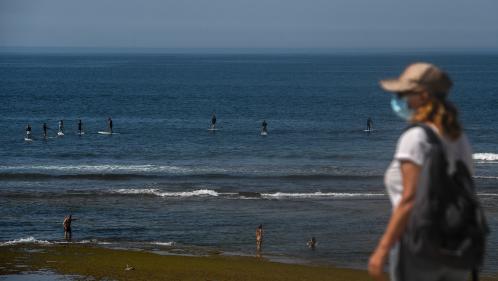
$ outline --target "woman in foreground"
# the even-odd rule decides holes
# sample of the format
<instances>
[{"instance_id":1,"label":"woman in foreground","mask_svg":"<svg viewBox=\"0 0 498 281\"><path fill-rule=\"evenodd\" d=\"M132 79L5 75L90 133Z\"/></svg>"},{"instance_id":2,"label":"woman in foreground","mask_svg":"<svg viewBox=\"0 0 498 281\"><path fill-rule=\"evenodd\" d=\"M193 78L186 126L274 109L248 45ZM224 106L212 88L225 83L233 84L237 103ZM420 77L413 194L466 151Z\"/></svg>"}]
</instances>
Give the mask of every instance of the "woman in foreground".
<instances>
[{"instance_id":1,"label":"woman in foreground","mask_svg":"<svg viewBox=\"0 0 498 281\"><path fill-rule=\"evenodd\" d=\"M392 162L386 171L384 180L392 205L392 213L387 227L369 261L369 274L377 280L386 280L383 271L386 261L389 255L389 271L391 280L403 281L412 280L446 280L450 281L467 280L469 271L422 259L401 248L399 242L403 235L414 205L417 186L430 146L426 132L421 126L415 126L405 131L398 140L396 151ZM416 63L407 67L399 78L380 81L383 89L394 94L391 103L393 111L400 117L412 124L419 123L430 128L440 140L448 162L450 172L456 169L456 161L462 161L472 176L473 172L471 148L458 120L456 108L446 99L453 83L445 73L435 66L427 63Z\"/></svg>"}]
</instances>

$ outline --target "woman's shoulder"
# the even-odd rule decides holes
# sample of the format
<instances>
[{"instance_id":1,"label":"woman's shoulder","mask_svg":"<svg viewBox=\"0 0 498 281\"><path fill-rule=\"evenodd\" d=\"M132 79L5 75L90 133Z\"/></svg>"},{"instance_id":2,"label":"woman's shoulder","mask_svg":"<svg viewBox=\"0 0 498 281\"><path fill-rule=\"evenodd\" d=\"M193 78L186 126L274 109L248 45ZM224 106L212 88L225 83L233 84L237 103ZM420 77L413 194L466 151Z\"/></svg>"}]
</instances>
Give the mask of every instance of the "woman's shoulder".
<instances>
[{"instance_id":1,"label":"woman's shoulder","mask_svg":"<svg viewBox=\"0 0 498 281\"><path fill-rule=\"evenodd\" d=\"M403 132L398 141L396 150L394 158L398 160L407 160L419 165L422 165L425 160L425 156L430 146L427 140L427 136L423 128L416 126L406 130Z\"/></svg>"}]
</instances>

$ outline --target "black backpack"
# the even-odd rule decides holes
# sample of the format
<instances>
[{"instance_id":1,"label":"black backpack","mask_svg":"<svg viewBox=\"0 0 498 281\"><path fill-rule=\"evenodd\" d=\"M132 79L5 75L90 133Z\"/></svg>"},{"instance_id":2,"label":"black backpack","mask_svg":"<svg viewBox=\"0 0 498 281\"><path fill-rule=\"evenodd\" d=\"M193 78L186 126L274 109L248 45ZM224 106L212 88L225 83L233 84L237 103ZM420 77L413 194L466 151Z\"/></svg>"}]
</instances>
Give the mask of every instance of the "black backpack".
<instances>
[{"instance_id":1,"label":"black backpack","mask_svg":"<svg viewBox=\"0 0 498 281\"><path fill-rule=\"evenodd\" d=\"M422 127L426 133L430 148L419 179L416 192L414 205L401 241L403 249L425 260L455 268L473 270L474 275L482 265L485 251L486 237L489 231L482 208L477 197L472 177L466 165L461 161L456 162L456 170L452 175L448 174L448 163L442 142L432 129L423 124L415 124L409 127Z\"/></svg>"}]
</instances>

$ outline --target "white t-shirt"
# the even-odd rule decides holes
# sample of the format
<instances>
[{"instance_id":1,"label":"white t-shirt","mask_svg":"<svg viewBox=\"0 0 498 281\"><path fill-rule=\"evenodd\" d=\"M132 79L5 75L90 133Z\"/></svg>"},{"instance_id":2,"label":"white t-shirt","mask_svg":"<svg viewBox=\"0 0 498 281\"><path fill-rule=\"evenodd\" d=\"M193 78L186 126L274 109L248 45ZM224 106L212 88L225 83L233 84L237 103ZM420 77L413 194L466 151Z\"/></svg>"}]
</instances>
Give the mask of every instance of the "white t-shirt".
<instances>
[{"instance_id":1,"label":"white t-shirt","mask_svg":"<svg viewBox=\"0 0 498 281\"><path fill-rule=\"evenodd\" d=\"M430 146L427 140L426 134L423 128L417 127L413 127L402 134L398 141L394 158L385 173L384 182L394 210L401 200L403 190L401 170L400 169L400 161L410 161L420 166L424 165ZM449 173L454 173L456 162L460 159L467 166L471 174L474 174L472 158L472 151L468 139L463 133L460 138L453 141L445 138L441 138L449 165ZM435 128L431 128L435 131Z\"/></svg>"}]
</instances>

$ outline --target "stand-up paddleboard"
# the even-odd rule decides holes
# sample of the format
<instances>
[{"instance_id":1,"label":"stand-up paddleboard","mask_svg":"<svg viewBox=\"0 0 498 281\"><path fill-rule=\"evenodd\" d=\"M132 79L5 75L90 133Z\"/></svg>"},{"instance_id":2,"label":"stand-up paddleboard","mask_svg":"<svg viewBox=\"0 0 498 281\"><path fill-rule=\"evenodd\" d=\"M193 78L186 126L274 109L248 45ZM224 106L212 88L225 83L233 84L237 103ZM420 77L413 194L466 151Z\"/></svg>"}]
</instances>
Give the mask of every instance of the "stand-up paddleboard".
<instances>
[{"instance_id":1,"label":"stand-up paddleboard","mask_svg":"<svg viewBox=\"0 0 498 281\"><path fill-rule=\"evenodd\" d=\"M96 133L104 135L116 135L120 133L111 132L113 133L106 131L99 131Z\"/></svg>"},{"instance_id":2,"label":"stand-up paddleboard","mask_svg":"<svg viewBox=\"0 0 498 281\"><path fill-rule=\"evenodd\" d=\"M83 132L77 132L78 135L81 136L85 134L85 132L81 131Z\"/></svg>"},{"instance_id":3,"label":"stand-up paddleboard","mask_svg":"<svg viewBox=\"0 0 498 281\"><path fill-rule=\"evenodd\" d=\"M32 138L26 137L25 136L24 141L28 142L32 142L34 140Z\"/></svg>"},{"instance_id":4,"label":"stand-up paddleboard","mask_svg":"<svg viewBox=\"0 0 498 281\"><path fill-rule=\"evenodd\" d=\"M206 130L211 131L217 131L220 129L216 128L209 128Z\"/></svg>"},{"instance_id":5,"label":"stand-up paddleboard","mask_svg":"<svg viewBox=\"0 0 498 281\"><path fill-rule=\"evenodd\" d=\"M366 129L362 131L366 132L372 132L376 130L374 129Z\"/></svg>"},{"instance_id":6,"label":"stand-up paddleboard","mask_svg":"<svg viewBox=\"0 0 498 281\"><path fill-rule=\"evenodd\" d=\"M264 131L262 131L261 134L261 136L267 136L268 134L268 132Z\"/></svg>"},{"instance_id":7,"label":"stand-up paddleboard","mask_svg":"<svg viewBox=\"0 0 498 281\"><path fill-rule=\"evenodd\" d=\"M64 133L60 131L57 133L57 136L64 136Z\"/></svg>"}]
</instances>

